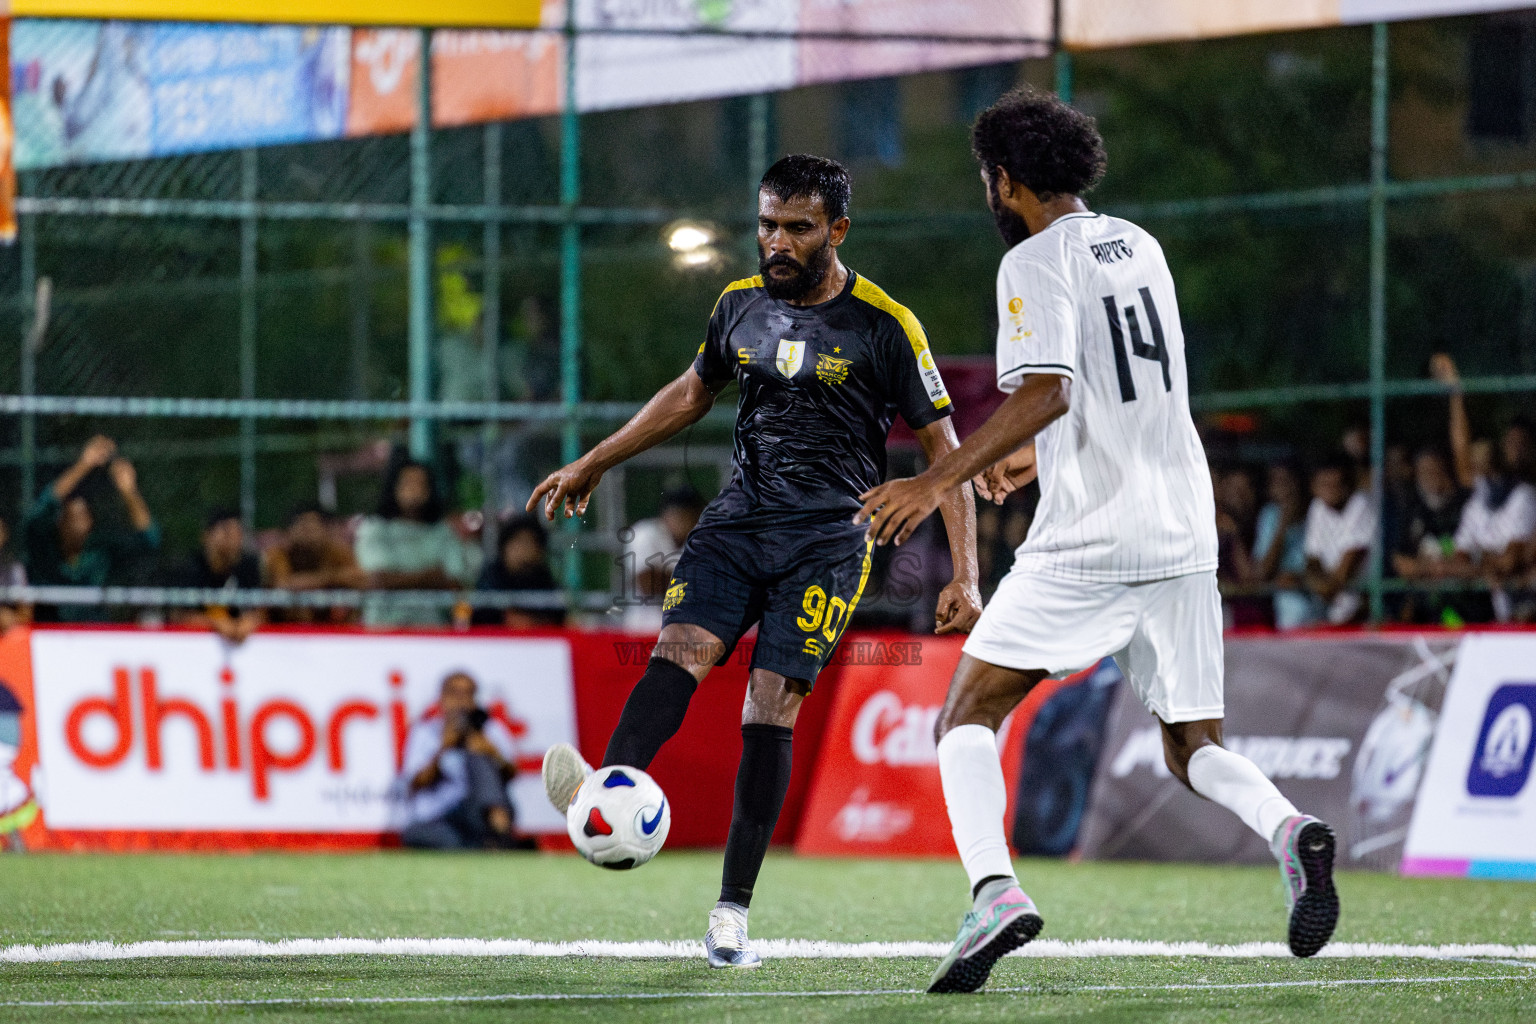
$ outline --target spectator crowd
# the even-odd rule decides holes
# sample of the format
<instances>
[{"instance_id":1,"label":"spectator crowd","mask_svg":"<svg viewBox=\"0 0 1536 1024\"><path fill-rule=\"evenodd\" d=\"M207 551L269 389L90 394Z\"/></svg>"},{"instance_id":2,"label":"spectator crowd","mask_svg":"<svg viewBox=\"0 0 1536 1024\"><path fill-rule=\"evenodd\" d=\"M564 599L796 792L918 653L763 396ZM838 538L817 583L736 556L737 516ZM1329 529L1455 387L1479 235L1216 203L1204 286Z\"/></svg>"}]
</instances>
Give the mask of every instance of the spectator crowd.
<instances>
[{"instance_id":1,"label":"spectator crowd","mask_svg":"<svg viewBox=\"0 0 1536 1024\"><path fill-rule=\"evenodd\" d=\"M484 624L522 628L560 624L565 618L561 608L471 610L449 601L424 600L407 595L390 601L381 592L528 591L557 594L544 525L533 515L513 516L501 524L494 558L485 558L470 517L448 515L431 467L414 460L396 457L387 470L375 512L345 521L313 503L292 510L282 527L251 538L237 510L220 506L206 512L196 549L179 561L164 558L161 531L138 487L136 470L110 437L91 437L74 463L44 490L19 521L14 546L7 525L0 521L0 586L101 587L134 579L169 587L205 590L366 591L371 596L334 607L223 605L167 609L175 623L209 628L236 644L270 621L363 625L389 628ZM0 631L25 621L82 623L110 620L113 610L101 604L7 604L0 604ZM115 492L123 515L102 519L107 492ZM130 570L146 563L158 567L148 576Z\"/></svg>"},{"instance_id":2,"label":"spectator crowd","mask_svg":"<svg viewBox=\"0 0 1536 1024\"><path fill-rule=\"evenodd\" d=\"M1374 547L1381 547L1387 619L1404 623L1456 626L1466 623L1536 622L1536 425L1522 416L1511 420L1497 437L1473 437L1456 367L1449 357L1437 354L1430 363L1431 375L1448 389L1449 410L1445 441L1411 449L1397 442L1386 445L1380 496L1373 492L1367 429L1357 426L1346 432L1338 452L1305 469L1288 461L1258 469L1249 465L1212 465L1219 535L1219 576L1225 589L1230 625L1273 625L1281 630L1361 622L1365 618L1364 579Z\"/></svg>"},{"instance_id":3,"label":"spectator crowd","mask_svg":"<svg viewBox=\"0 0 1536 1024\"><path fill-rule=\"evenodd\" d=\"M152 562L161 568L148 583L210 591L365 592L362 600L274 602L267 609L236 603L165 609L172 622L211 629L236 644L271 621L402 628L480 625L538 629L565 622L545 525L537 515L515 514L496 524L449 512L432 467L397 453L388 464L374 511L345 519L313 503L293 509L281 527L251 536L236 509L216 506L205 514L197 548L179 561L165 559L161 531L138 487L137 472L110 438L90 438L74 463L42 492L11 533L0 521L0 586L88 586L125 582L129 567ZM1416 625L1536 621L1536 426L1516 417L1495 437L1474 437L1454 362L1437 354L1429 369L1450 396L1444 439L1415 449L1393 442L1385 447L1379 495L1374 490L1367 428L1347 429L1336 451L1307 465L1285 459L1262 465L1212 460L1219 566L1229 625L1290 629L1360 623L1368 616L1365 581L1373 555L1381 558L1387 619ZM644 633L660 629L660 604L684 541L706 502L692 487L662 492L657 517L638 521L621 533L615 578L616 624ZM1007 568L1029 528L1028 499L978 509L978 553L986 593ZM25 621L84 622L107 620L112 610L100 605L0 603L0 631ZM509 592L542 599L503 609L422 595L470 591ZM937 536L907 554L933 548L938 576L946 546ZM928 573L907 572L917 598ZM494 543L482 543L481 530L493 530Z\"/></svg>"}]
</instances>

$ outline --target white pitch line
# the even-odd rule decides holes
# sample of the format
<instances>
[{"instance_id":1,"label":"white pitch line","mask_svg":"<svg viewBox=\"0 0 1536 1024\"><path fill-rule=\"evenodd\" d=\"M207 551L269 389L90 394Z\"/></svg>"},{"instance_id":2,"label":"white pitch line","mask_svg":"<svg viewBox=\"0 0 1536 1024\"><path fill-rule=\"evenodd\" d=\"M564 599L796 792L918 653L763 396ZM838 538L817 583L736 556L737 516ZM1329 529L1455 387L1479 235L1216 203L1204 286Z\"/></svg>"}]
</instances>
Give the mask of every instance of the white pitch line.
<instances>
[{"instance_id":1,"label":"white pitch line","mask_svg":"<svg viewBox=\"0 0 1536 1024\"><path fill-rule=\"evenodd\" d=\"M641 1001L698 999L833 998L923 995L921 989L841 989L831 990L634 992L618 993L509 993L478 995L347 997L279 997L260 999L115 1000L62 1000L0 1001L0 1008L81 1008L315 1006L354 1006L589 1001ZM1096 985L1068 987L1018 986L984 989L982 994L1072 995L1077 993L1214 991L1361 986L1387 986L1497 981L1527 981L1528 975L1464 976L1320 979L1240 983L1194 983L1136 986Z\"/></svg>"},{"instance_id":2,"label":"white pitch line","mask_svg":"<svg viewBox=\"0 0 1536 1024\"><path fill-rule=\"evenodd\" d=\"M149 941L118 944L108 941L0 947L0 964L176 958L359 956L396 956L667 959L696 959L704 956L700 941L658 941L624 942L601 940L551 942L520 939L412 938L387 939L331 938L266 941L249 939ZM1064 941L1046 939L1029 944L1010 955L1040 958L1148 957L1291 958L1285 944L1252 942L1235 945L1110 939ZM757 940L758 952L772 959L849 959L938 958L948 952L949 944L934 942L843 943L800 939ZM1374 943L1333 943L1318 953L1319 958L1494 959L1536 959L1536 945L1471 944L1417 945Z\"/></svg>"}]
</instances>

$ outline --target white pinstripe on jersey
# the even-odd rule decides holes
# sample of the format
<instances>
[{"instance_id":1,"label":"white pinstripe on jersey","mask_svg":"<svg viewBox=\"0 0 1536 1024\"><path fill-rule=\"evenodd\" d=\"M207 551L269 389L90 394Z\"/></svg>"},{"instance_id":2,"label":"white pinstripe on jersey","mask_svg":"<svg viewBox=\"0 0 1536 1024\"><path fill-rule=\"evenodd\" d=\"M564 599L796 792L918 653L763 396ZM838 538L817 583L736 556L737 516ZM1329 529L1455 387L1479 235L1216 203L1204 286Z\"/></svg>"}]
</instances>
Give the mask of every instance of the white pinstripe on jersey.
<instances>
[{"instance_id":1,"label":"white pinstripe on jersey","mask_svg":"<svg viewBox=\"0 0 1536 1024\"><path fill-rule=\"evenodd\" d=\"M1043 497L1026 541L1017 549L1015 569L1082 581L1132 583L1214 570L1217 559L1214 503L1207 462L1190 413L1184 345L1173 282L1160 246L1152 236L1130 222L1100 214L1082 213L1064 216L1005 255L998 273L998 385L1011 393L1028 373L1057 373L1072 379L1070 410L1036 437Z\"/></svg>"}]
</instances>

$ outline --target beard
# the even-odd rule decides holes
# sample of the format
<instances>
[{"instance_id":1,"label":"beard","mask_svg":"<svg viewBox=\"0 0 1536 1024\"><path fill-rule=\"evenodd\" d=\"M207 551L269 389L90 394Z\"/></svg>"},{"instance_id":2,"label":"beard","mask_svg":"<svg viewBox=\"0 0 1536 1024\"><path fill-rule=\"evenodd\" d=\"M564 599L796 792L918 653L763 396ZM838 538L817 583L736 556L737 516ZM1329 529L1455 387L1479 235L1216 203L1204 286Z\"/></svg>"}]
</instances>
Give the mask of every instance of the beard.
<instances>
[{"instance_id":1,"label":"beard","mask_svg":"<svg viewBox=\"0 0 1536 1024\"><path fill-rule=\"evenodd\" d=\"M998 192L995 176L989 183L989 207L993 215L995 226L1005 243L1010 249L1029 238L1032 233L1024 219L1004 205Z\"/></svg>"},{"instance_id":2,"label":"beard","mask_svg":"<svg viewBox=\"0 0 1536 1024\"><path fill-rule=\"evenodd\" d=\"M821 285L826 278L832 262L833 250L829 235L818 248L810 253L805 263L801 263L784 252L764 260L760 249L759 271L763 279L765 291L774 299L790 301L796 301L805 297ZM789 277L777 277L770 274L770 268L784 268L793 272Z\"/></svg>"}]
</instances>

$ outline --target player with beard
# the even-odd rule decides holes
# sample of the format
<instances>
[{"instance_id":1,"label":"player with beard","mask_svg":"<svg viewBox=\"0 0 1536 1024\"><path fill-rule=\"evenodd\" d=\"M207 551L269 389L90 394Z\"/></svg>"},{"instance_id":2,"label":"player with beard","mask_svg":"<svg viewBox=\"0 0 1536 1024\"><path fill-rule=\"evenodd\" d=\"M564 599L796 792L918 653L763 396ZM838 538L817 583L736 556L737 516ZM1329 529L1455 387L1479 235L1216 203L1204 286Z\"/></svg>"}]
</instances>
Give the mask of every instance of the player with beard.
<instances>
[{"instance_id":1,"label":"player with beard","mask_svg":"<svg viewBox=\"0 0 1536 1024\"><path fill-rule=\"evenodd\" d=\"M697 685L755 623L758 629L742 718L742 743L720 898L710 915L705 947L711 967L755 967L761 961L747 940L748 907L790 780L792 731L800 707L852 617L870 573L871 544L853 520L861 495L885 478L887 435L897 413L915 431L930 464L959 446L950 419L951 405L921 325L909 311L841 262L836 251L849 231L850 178L837 162L802 154L781 159L763 176L759 194L760 275L729 284L717 302L693 365L652 399L631 421L580 459L548 476L531 495L529 510L542 501L546 517L581 515L604 472L699 421L727 383L739 384L732 477L689 534L663 600L663 628L649 665L628 699L601 763L645 768L679 727ZM979 615L973 497L954 489L941 502L955 573L936 603L936 633L967 631ZM569 744L550 749L542 768L547 794L562 813L592 770Z\"/></svg>"},{"instance_id":2,"label":"player with beard","mask_svg":"<svg viewBox=\"0 0 1536 1024\"><path fill-rule=\"evenodd\" d=\"M1222 615L1216 581L1215 510L1208 466L1190 411L1184 347L1172 277L1157 240L1131 222L1091 212L1081 198L1105 173L1105 150L1093 120L1053 97L1020 88L978 116L972 135L990 206L1009 249L998 273L997 386L1010 397L960 448L938 459L918 478L887 482L868 491L856 522L870 521L869 536L880 543L903 541L920 522L973 478L981 496L997 500L1038 476L1042 496L1028 536L967 641L935 729L943 789L957 847L971 883L972 908L930 985L931 992L974 991L985 982L996 959L1037 935L1043 920L1014 875L1004 830L1006 791L995 741L1001 722L1042 678L1061 678L1113 654L1137 697L1160 722L1168 770L1191 790L1235 813L1269 845L1279 863L1289 905L1289 946L1296 956L1314 955L1331 937L1340 908L1332 877L1334 834L1317 818L1301 815L1251 761L1222 747L1223 687Z\"/></svg>"}]
</instances>

